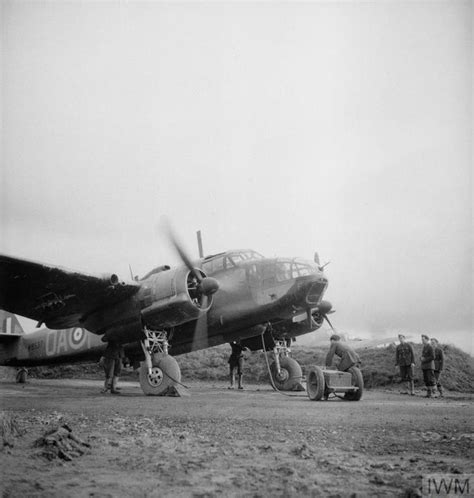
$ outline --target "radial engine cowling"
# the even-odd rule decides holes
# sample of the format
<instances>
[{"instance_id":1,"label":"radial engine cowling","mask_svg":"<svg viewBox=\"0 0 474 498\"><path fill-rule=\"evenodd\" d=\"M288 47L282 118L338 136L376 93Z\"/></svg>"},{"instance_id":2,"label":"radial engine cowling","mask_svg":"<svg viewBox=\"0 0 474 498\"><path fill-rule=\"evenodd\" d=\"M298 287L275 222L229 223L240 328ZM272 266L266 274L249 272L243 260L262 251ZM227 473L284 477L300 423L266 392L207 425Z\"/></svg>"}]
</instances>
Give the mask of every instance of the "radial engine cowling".
<instances>
[{"instance_id":1,"label":"radial engine cowling","mask_svg":"<svg viewBox=\"0 0 474 498\"><path fill-rule=\"evenodd\" d=\"M207 278L203 271L195 268L194 272L198 272L201 278L199 283L195 274L185 267L154 274L144 282L138 294L141 310L141 314L147 326L157 328L165 328L179 325L197 318L212 306L212 296L209 290L209 285L214 279Z\"/></svg>"}]
</instances>

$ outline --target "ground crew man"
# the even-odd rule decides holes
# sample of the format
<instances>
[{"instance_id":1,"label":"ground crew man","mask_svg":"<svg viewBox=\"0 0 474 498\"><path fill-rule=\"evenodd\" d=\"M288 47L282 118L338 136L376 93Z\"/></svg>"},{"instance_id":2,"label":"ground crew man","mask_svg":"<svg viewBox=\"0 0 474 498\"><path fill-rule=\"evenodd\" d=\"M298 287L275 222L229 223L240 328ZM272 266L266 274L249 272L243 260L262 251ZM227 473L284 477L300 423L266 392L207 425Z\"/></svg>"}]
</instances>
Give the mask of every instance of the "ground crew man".
<instances>
[{"instance_id":1,"label":"ground crew man","mask_svg":"<svg viewBox=\"0 0 474 498\"><path fill-rule=\"evenodd\" d=\"M429 337L426 335L422 335L422 340L423 346L421 360L421 368L423 372L423 377L424 381L427 391L426 397L432 397L435 384L434 369L435 367L434 362L435 356L433 347L431 346Z\"/></svg>"},{"instance_id":2,"label":"ground crew man","mask_svg":"<svg viewBox=\"0 0 474 498\"><path fill-rule=\"evenodd\" d=\"M340 361L337 366L338 370L342 371L346 371L353 366L360 366L360 358L358 354L348 345L340 342L340 336L335 334L330 337L331 345L326 357L326 366L328 367L332 365L334 355L338 356L340 357Z\"/></svg>"},{"instance_id":3,"label":"ground crew man","mask_svg":"<svg viewBox=\"0 0 474 498\"><path fill-rule=\"evenodd\" d=\"M431 338L431 344L434 350L434 371L435 383L439 393L439 397L443 397L443 390L442 386L440 382L440 374L444 367L444 353L442 349L439 345L438 339Z\"/></svg>"},{"instance_id":4,"label":"ground crew man","mask_svg":"<svg viewBox=\"0 0 474 498\"><path fill-rule=\"evenodd\" d=\"M124 351L121 345L113 341L109 341L106 348L101 362L102 362L105 375L104 388L101 393L106 393L109 389L112 394L121 394L117 385L122 366L122 360L124 357Z\"/></svg>"},{"instance_id":5,"label":"ground crew man","mask_svg":"<svg viewBox=\"0 0 474 498\"><path fill-rule=\"evenodd\" d=\"M232 351L228 361L229 365L230 377L230 384L229 389L234 389L235 379L235 371L237 368L238 382L238 389L243 389L242 380L243 374L243 370L244 356L243 351L245 350L250 351L247 347L242 346L240 340L229 343L232 349Z\"/></svg>"},{"instance_id":6,"label":"ground crew man","mask_svg":"<svg viewBox=\"0 0 474 498\"><path fill-rule=\"evenodd\" d=\"M412 395L415 395L414 386L414 376L415 354L412 345L406 342L406 338L403 334L399 334L398 336L400 343L396 349L396 366L398 366L400 370L401 381L407 383L408 392Z\"/></svg>"}]
</instances>

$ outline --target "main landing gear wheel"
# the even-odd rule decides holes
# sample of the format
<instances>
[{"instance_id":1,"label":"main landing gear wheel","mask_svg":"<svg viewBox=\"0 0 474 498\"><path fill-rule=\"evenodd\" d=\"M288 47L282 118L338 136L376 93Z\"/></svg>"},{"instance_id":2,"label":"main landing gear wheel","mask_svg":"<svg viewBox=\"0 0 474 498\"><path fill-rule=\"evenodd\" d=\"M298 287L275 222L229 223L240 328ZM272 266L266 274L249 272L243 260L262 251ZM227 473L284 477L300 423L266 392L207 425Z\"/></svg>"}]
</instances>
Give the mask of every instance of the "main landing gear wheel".
<instances>
[{"instance_id":1,"label":"main landing gear wheel","mask_svg":"<svg viewBox=\"0 0 474 498\"><path fill-rule=\"evenodd\" d=\"M321 400L324 395L325 391L325 380L324 376L323 371L320 367L316 366L312 366L309 370L307 376L307 393L309 398L313 401L317 401Z\"/></svg>"},{"instance_id":2,"label":"main landing gear wheel","mask_svg":"<svg viewBox=\"0 0 474 498\"><path fill-rule=\"evenodd\" d=\"M273 382L278 390L285 391L301 390L302 372L301 366L293 359L289 357L280 358L280 373L278 373L278 368L275 362L272 363L270 367Z\"/></svg>"},{"instance_id":3,"label":"main landing gear wheel","mask_svg":"<svg viewBox=\"0 0 474 498\"><path fill-rule=\"evenodd\" d=\"M150 376L146 363L142 361L139 375L141 388L146 395L157 396L165 394L169 388L174 386L181 381L181 375L180 368L174 357L164 353L155 353L152 358L152 371Z\"/></svg>"},{"instance_id":4,"label":"main landing gear wheel","mask_svg":"<svg viewBox=\"0 0 474 498\"><path fill-rule=\"evenodd\" d=\"M359 368L355 367L351 367L346 371L352 374L352 380L351 384L359 389L353 392L349 392L345 393L344 399L350 401L358 401L362 398L364 387L364 383L362 374Z\"/></svg>"}]
</instances>

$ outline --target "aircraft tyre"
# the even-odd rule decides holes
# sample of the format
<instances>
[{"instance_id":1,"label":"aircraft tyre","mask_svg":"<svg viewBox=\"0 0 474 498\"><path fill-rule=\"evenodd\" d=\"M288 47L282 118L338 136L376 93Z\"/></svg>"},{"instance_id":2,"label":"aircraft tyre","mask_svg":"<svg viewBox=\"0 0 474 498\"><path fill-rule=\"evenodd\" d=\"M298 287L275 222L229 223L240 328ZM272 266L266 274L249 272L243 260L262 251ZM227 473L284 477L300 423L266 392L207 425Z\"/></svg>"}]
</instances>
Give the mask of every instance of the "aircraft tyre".
<instances>
[{"instance_id":1,"label":"aircraft tyre","mask_svg":"<svg viewBox=\"0 0 474 498\"><path fill-rule=\"evenodd\" d=\"M352 367L347 370L352 376L352 385L358 387L358 391L350 392L345 393L344 399L350 401L358 401L362 398L364 387L364 383L362 373L358 367Z\"/></svg>"},{"instance_id":2,"label":"aircraft tyre","mask_svg":"<svg viewBox=\"0 0 474 498\"><path fill-rule=\"evenodd\" d=\"M22 384L26 383L27 379L28 371L24 368L22 368L17 372L16 377L16 382Z\"/></svg>"},{"instance_id":3,"label":"aircraft tyre","mask_svg":"<svg viewBox=\"0 0 474 498\"><path fill-rule=\"evenodd\" d=\"M323 371L320 367L316 366L312 366L309 370L307 376L307 392L309 399L313 401L317 401L321 400L324 395L325 389L325 380L324 376Z\"/></svg>"},{"instance_id":4,"label":"aircraft tyre","mask_svg":"<svg viewBox=\"0 0 474 498\"><path fill-rule=\"evenodd\" d=\"M280 367L281 373L278 375L276 363L274 361L270 367L273 382L278 390L284 391L301 390L302 370L298 362L293 359L288 357L280 358Z\"/></svg>"},{"instance_id":5,"label":"aircraft tyre","mask_svg":"<svg viewBox=\"0 0 474 498\"><path fill-rule=\"evenodd\" d=\"M170 388L174 386L181 381L181 375L180 368L175 358L167 354L161 353L153 354L152 362L153 368L153 377L149 376L146 362L141 362L139 378L141 387L145 395L154 396L158 396L166 394Z\"/></svg>"}]
</instances>

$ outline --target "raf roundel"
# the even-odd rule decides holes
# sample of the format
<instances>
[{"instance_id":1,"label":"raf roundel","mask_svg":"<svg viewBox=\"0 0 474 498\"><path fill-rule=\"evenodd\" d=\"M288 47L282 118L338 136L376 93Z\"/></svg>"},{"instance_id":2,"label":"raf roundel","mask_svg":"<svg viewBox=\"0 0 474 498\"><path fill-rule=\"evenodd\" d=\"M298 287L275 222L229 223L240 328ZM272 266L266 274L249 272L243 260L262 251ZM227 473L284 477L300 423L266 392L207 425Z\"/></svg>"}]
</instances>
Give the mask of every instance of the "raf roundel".
<instances>
[{"instance_id":1,"label":"raf roundel","mask_svg":"<svg viewBox=\"0 0 474 498\"><path fill-rule=\"evenodd\" d=\"M80 328L75 328L72 333L71 338L71 345L72 347L79 346L83 341L85 336L85 332L84 329Z\"/></svg>"}]
</instances>

